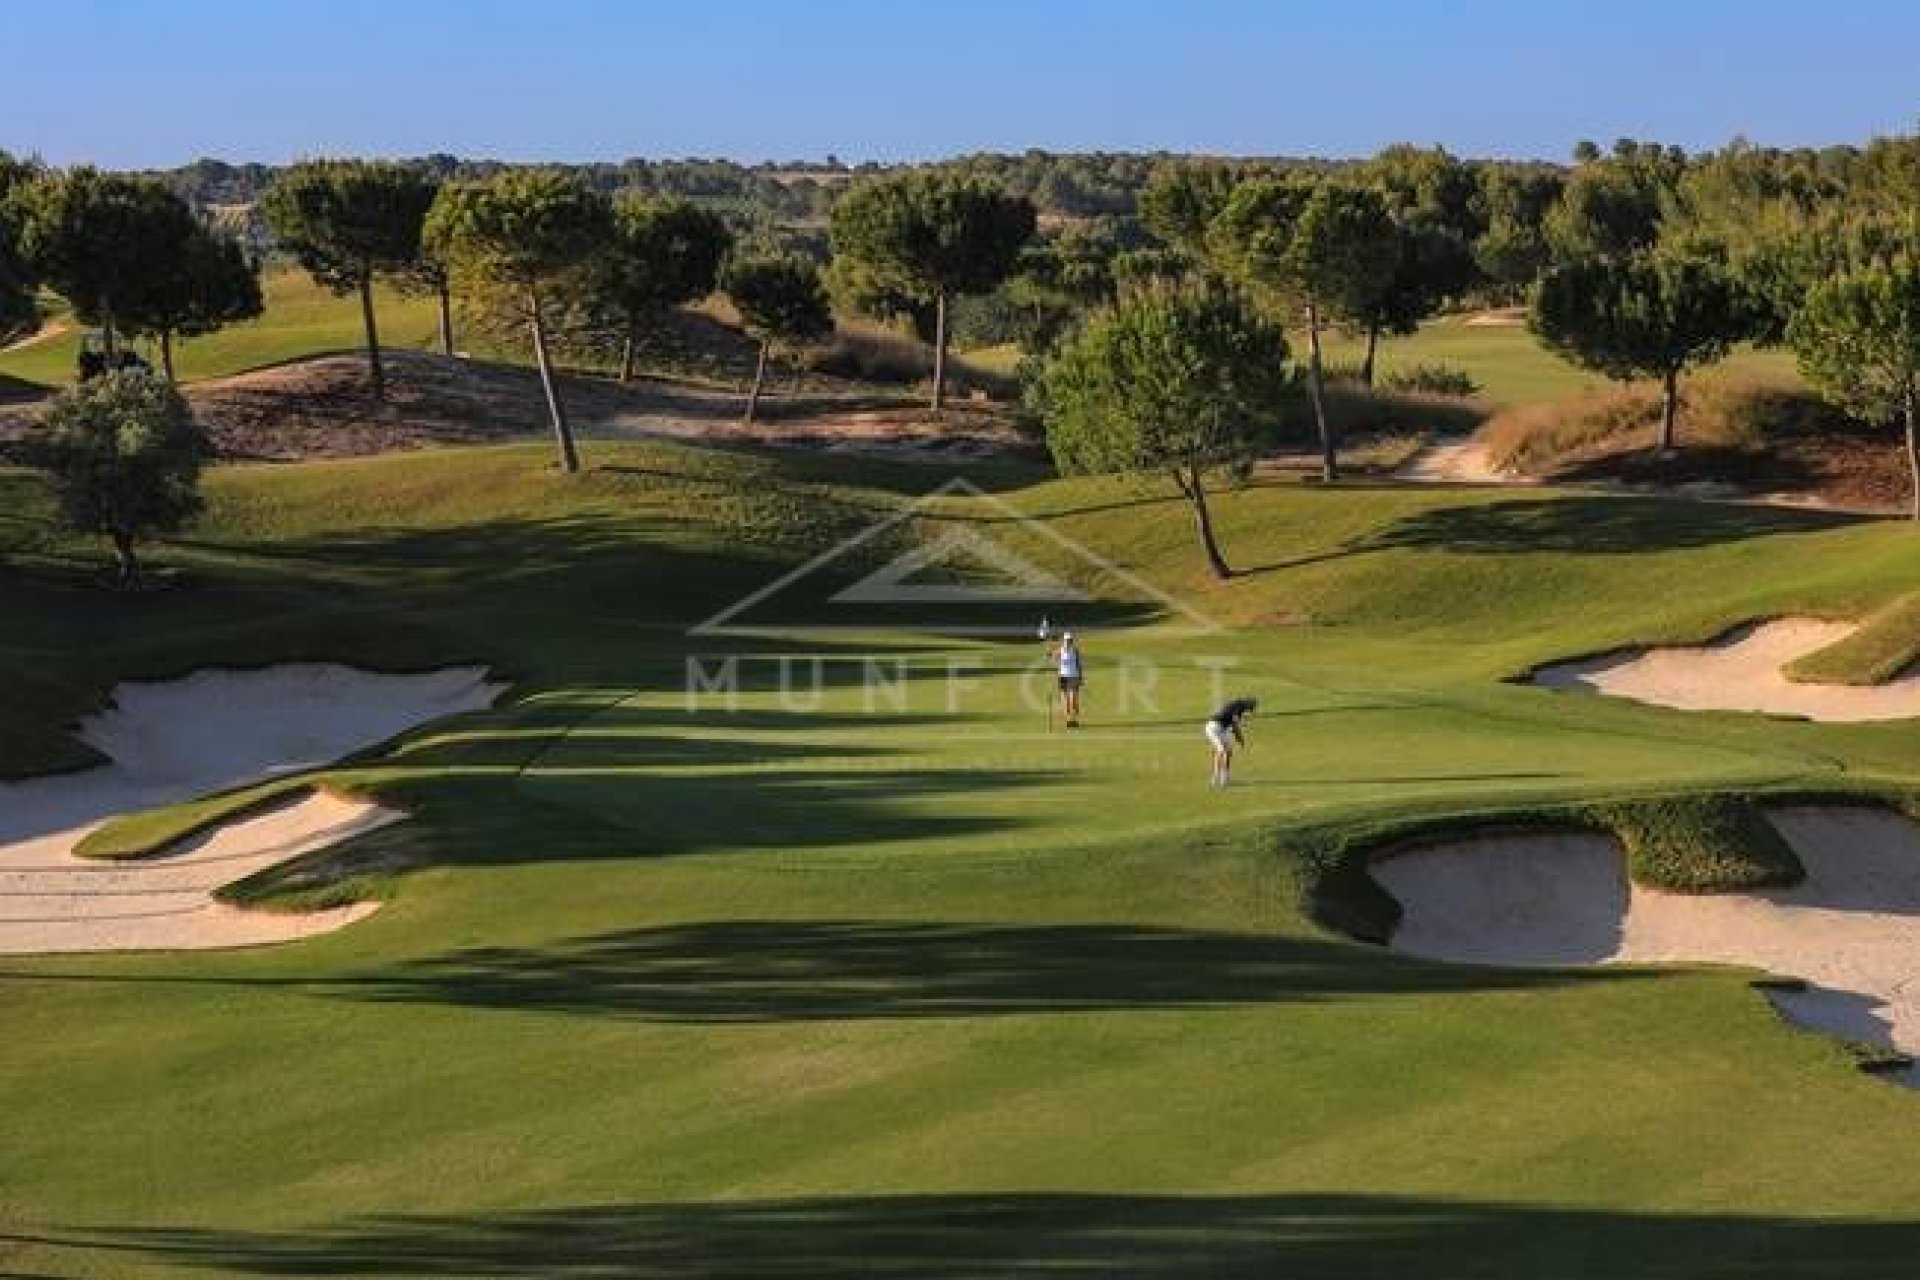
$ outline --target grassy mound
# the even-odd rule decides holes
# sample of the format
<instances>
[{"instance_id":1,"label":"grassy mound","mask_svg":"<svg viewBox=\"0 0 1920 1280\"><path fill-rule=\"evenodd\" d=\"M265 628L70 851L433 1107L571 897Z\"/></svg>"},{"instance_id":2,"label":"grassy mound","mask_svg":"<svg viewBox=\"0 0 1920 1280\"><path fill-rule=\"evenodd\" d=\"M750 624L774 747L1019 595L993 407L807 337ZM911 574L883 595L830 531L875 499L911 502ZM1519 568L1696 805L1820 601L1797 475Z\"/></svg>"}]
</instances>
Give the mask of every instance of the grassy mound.
<instances>
[{"instance_id":1,"label":"grassy mound","mask_svg":"<svg viewBox=\"0 0 1920 1280\"><path fill-rule=\"evenodd\" d=\"M1612 831L1624 847L1630 877L1641 885L1678 892L1711 893L1789 886L1804 878L1804 871L1789 845L1752 801L1744 798L1710 795L1602 806L1590 811L1592 819Z\"/></svg>"},{"instance_id":2,"label":"grassy mound","mask_svg":"<svg viewBox=\"0 0 1920 1280\"><path fill-rule=\"evenodd\" d=\"M1900 599L1866 619L1860 629L1839 642L1797 660L1784 670L1790 679L1807 682L1852 685L1879 685L1895 679L1920 662L1920 591Z\"/></svg>"}]
</instances>

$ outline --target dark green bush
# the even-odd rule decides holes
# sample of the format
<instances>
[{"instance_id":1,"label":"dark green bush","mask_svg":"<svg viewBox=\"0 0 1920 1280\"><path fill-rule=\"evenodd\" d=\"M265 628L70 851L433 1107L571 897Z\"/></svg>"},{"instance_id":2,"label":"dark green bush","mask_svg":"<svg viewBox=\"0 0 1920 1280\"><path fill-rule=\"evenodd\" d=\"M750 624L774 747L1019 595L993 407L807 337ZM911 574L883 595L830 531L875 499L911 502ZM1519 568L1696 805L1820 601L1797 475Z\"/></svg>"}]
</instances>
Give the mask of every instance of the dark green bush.
<instances>
[{"instance_id":1,"label":"dark green bush","mask_svg":"<svg viewBox=\"0 0 1920 1280\"><path fill-rule=\"evenodd\" d=\"M1387 372L1379 378L1381 386L1389 390L1466 397L1477 395L1482 389L1465 369L1442 363L1421 363Z\"/></svg>"}]
</instances>

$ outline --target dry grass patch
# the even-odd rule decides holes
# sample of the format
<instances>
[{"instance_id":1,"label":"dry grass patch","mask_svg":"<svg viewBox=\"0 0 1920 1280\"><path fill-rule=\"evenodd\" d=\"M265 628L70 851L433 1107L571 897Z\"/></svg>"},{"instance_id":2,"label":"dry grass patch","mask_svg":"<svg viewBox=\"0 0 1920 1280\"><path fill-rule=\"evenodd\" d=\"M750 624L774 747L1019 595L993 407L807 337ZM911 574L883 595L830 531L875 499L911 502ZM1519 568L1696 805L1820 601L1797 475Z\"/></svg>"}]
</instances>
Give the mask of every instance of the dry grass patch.
<instances>
[{"instance_id":1,"label":"dry grass patch","mask_svg":"<svg viewBox=\"0 0 1920 1280\"><path fill-rule=\"evenodd\" d=\"M1497 469L1538 478L1563 481L1604 480L1656 486L1685 485L1717 486L1729 493L1787 493L1835 505L1872 509L1896 509L1904 503L1907 483L1893 433L1852 419L1796 382L1773 376L1721 372L1686 382L1676 451L1663 457L1655 452L1661 408L1659 387L1649 382L1615 386L1556 401L1504 408L1491 417L1480 434Z\"/></svg>"}]
</instances>

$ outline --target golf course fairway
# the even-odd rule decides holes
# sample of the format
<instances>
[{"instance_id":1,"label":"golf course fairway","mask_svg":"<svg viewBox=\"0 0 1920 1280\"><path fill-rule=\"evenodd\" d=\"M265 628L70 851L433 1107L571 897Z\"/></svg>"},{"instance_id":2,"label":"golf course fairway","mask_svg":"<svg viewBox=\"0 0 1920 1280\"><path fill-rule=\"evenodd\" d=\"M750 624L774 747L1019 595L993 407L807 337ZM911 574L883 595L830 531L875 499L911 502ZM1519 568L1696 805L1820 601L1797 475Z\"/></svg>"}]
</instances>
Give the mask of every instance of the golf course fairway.
<instances>
[{"instance_id":1,"label":"golf course fairway","mask_svg":"<svg viewBox=\"0 0 1920 1280\"><path fill-rule=\"evenodd\" d=\"M1920 794L1920 721L1830 723L1555 693L1524 676L1571 655L1704 642L1757 618L1867 619L1920 589L1920 536L1896 521L1589 492L1259 482L1219 495L1214 518L1236 578L1212 582L1171 488L1047 477L1018 463L968 464L969 483L864 542L862 535L954 477L932 464L588 441L585 473L560 476L536 444L209 471L201 524L152 556L178 572L167 590L111 592L92 578L99 548L53 533L40 480L0 469L0 771L13 779L96 762L68 732L122 681L302 661L411 673L468 664L511 683L497 703L326 768L316 780L411 815L225 891L261 910L384 905L328 935L247 950L0 956L0 1274L42 1276L719 1277L1633 1277L1910 1276L1920 1252L1920 1096L1859 1071L1853 1047L1785 1023L1742 968L1497 968L1424 961L1385 949L1395 906L1365 870L1373 850L1422 834L1578 819L1647 831L1645 865L1684 882L1732 805L1864 795L1898 806ZM903 550L963 528L1077 589L1088 724L1068 733L1023 695L1044 652L1032 632L995 634L841 617L833 597ZM1228 790L1208 790L1201 724L1221 692L1260 699ZM695 629L851 539L860 549L784 593L780 627ZM125 854L207 822L205 805L101 829Z\"/></svg>"}]
</instances>

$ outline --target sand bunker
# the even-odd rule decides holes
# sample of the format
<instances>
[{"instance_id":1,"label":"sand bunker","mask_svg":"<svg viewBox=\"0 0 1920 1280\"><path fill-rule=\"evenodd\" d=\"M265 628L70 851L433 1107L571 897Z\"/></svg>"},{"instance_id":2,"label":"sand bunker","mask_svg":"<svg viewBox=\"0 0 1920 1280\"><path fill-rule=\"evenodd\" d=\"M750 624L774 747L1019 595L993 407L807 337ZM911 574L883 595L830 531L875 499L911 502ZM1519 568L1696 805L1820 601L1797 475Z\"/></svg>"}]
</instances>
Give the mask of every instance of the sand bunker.
<instances>
[{"instance_id":1,"label":"sand bunker","mask_svg":"<svg viewBox=\"0 0 1920 1280\"><path fill-rule=\"evenodd\" d=\"M116 688L112 707L81 722L79 736L111 759L109 764L84 772L0 785L0 953L224 947L297 938L336 928L369 912L371 905L305 914L250 912L215 903L210 893L253 872L403 817L374 803L308 791L279 806L245 815L158 857L117 863L78 857L72 851L84 836L113 816L182 801L259 779L319 766L442 716L489 707L503 688L478 668L458 668L417 675L383 675L335 665L295 664L250 671L205 671L174 682L128 682Z\"/></svg>"},{"instance_id":2,"label":"sand bunker","mask_svg":"<svg viewBox=\"0 0 1920 1280\"><path fill-rule=\"evenodd\" d=\"M1788 679L1782 668L1800 658L1836 643L1856 631L1858 624L1807 619L1783 619L1746 625L1705 646L1634 649L1547 666L1533 672L1533 682L1556 688L1585 690L1678 709L1762 712L1832 722L1866 722L1920 717L1920 671L1874 687L1800 683Z\"/></svg>"},{"instance_id":3,"label":"sand bunker","mask_svg":"<svg viewBox=\"0 0 1920 1280\"><path fill-rule=\"evenodd\" d=\"M1802 806L1772 810L1768 817L1794 848L1808 876L1795 888L1720 895L1675 894L1629 884L1621 851L1610 838L1596 835L1514 835L1456 842L1393 856L1374 865L1373 877L1401 903L1405 914L1390 943L1396 950L1431 959L1499 965L1548 966L1640 962L1736 964L1806 981L1806 990L1768 992L1783 1014L1798 1025L1920 1057L1920 824L1890 811L1864 807ZM1920 1087L1920 1067L1895 1077L1911 1087Z\"/></svg>"}]
</instances>

